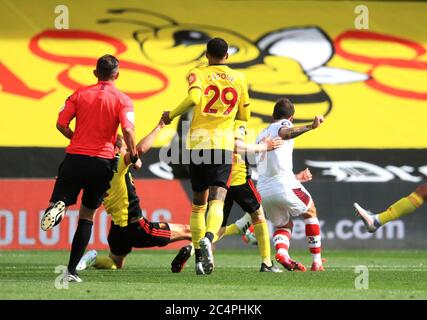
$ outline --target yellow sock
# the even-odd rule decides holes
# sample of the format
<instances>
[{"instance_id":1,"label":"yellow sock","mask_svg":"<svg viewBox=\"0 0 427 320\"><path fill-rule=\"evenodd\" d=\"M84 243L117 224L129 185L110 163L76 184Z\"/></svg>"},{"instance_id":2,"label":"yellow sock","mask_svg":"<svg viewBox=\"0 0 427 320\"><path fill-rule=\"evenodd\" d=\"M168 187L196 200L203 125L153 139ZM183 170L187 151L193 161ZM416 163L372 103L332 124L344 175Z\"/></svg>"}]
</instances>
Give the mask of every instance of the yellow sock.
<instances>
[{"instance_id":1,"label":"yellow sock","mask_svg":"<svg viewBox=\"0 0 427 320\"><path fill-rule=\"evenodd\" d=\"M192 236L192 240L194 248L196 249L200 249L199 243L202 237L204 236L205 232L206 225L205 220L205 216L207 205L198 205L192 204L192 210L190 218L190 227Z\"/></svg>"},{"instance_id":2,"label":"yellow sock","mask_svg":"<svg viewBox=\"0 0 427 320\"><path fill-rule=\"evenodd\" d=\"M268 227L267 223L264 219L264 221L254 224L254 230L256 239L257 239L259 251L263 262L268 263L268 266L271 262L270 251L271 250L270 245L270 239Z\"/></svg>"},{"instance_id":3,"label":"yellow sock","mask_svg":"<svg viewBox=\"0 0 427 320\"><path fill-rule=\"evenodd\" d=\"M110 269L114 270L118 268L117 267L114 261L109 257L96 257L95 264L94 262L94 267L97 269Z\"/></svg>"},{"instance_id":4,"label":"yellow sock","mask_svg":"<svg viewBox=\"0 0 427 320\"><path fill-rule=\"evenodd\" d=\"M239 235L240 235L240 230L235 223L234 223L227 226L226 227L224 234L224 236Z\"/></svg>"},{"instance_id":5,"label":"yellow sock","mask_svg":"<svg viewBox=\"0 0 427 320\"><path fill-rule=\"evenodd\" d=\"M211 242L214 243L220 240L224 237L224 234L223 234L220 236L217 235L219 234L215 234L214 237L213 241Z\"/></svg>"},{"instance_id":6,"label":"yellow sock","mask_svg":"<svg viewBox=\"0 0 427 320\"><path fill-rule=\"evenodd\" d=\"M220 240L225 236L226 236L225 231L226 233L226 228L228 227L224 227L224 232L220 233L222 232L220 232L223 227L222 226L217 234L214 234L214 238L212 242L213 243L214 243Z\"/></svg>"},{"instance_id":7,"label":"yellow sock","mask_svg":"<svg viewBox=\"0 0 427 320\"><path fill-rule=\"evenodd\" d=\"M224 202L220 200L211 200L209 203L209 207L207 215L207 217L206 232L210 232L215 235L216 235L221 227L221 226L223 219L223 212Z\"/></svg>"},{"instance_id":8,"label":"yellow sock","mask_svg":"<svg viewBox=\"0 0 427 320\"><path fill-rule=\"evenodd\" d=\"M393 204L385 211L377 215L379 221L382 225L386 223L397 219L407 214L411 213L421 206L424 201L422 197L417 194L418 193L413 192L408 196L401 199Z\"/></svg>"}]
</instances>

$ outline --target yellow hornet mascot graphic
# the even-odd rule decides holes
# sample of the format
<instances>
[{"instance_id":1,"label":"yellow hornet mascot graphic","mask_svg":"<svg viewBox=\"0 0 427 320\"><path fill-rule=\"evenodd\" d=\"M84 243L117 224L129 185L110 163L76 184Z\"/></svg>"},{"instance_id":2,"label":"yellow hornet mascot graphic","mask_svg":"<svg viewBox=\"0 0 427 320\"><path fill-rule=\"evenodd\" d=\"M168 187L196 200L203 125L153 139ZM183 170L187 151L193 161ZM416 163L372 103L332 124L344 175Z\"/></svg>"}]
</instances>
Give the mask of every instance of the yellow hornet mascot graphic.
<instances>
[{"instance_id":1,"label":"yellow hornet mascot graphic","mask_svg":"<svg viewBox=\"0 0 427 320\"><path fill-rule=\"evenodd\" d=\"M298 112L295 122L306 122L311 121L313 115L318 114L328 115L332 109L333 103L328 94L323 88L323 84L339 84L368 80L368 75L353 71L327 66L328 61L334 56L334 47L328 36L320 28L313 26L286 28L270 32L254 41L234 31L214 26L181 23L168 16L138 8L112 9L108 11L108 18L98 20L98 23L123 23L139 26L133 33L134 39L139 43L142 54L155 64L173 67L188 66L188 69L202 63L206 63L204 58L206 43L211 37L222 37L230 44L228 66L243 72L247 77L250 97L267 103L254 103L252 116L260 118L264 122L269 122L273 102L279 98L285 96L291 99L297 107ZM133 18L127 18L131 14Z\"/></svg>"}]
</instances>

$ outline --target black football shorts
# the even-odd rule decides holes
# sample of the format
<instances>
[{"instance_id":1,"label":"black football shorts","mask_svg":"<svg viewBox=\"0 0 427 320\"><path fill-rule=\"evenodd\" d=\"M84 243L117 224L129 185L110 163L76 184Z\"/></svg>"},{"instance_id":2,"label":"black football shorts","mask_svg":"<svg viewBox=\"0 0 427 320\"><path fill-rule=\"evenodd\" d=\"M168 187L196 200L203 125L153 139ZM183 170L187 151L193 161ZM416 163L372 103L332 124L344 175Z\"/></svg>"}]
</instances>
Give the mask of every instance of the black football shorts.
<instances>
[{"instance_id":1,"label":"black football shorts","mask_svg":"<svg viewBox=\"0 0 427 320\"><path fill-rule=\"evenodd\" d=\"M190 150L190 178L193 191L200 192L207 190L211 186L216 186L228 188L230 183L233 157L233 152L228 150L214 149L205 149L201 150Z\"/></svg>"},{"instance_id":2,"label":"black football shorts","mask_svg":"<svg viewBox=\"0 0 427 320\"><path fill-rule=\"evenodd\" d=\"M228 190L226 198L224 204L224 216L222 226L223 227L227 226L227 221L234 203L235 201L242 209L242 210L250 214L254 213L256 211L260 208L261 202L261 197L254 185L251 179L248 179L245 184L234 186L230 186Z\"/></svg>"},{"instance_id":3,"label":"black football shorts","mask_svg":"<svg viewBox=\"0 0 427 320\"><path fill-rule=\"evenodd\" d=\"M168 223L160 222L151 222L143 218L137 222L131 223L125 227L121 227L112 223L111 226L108 237L108 242L110 247L110 251L115 255L120 256L124 256L128 254L132 251L132 248L160 247L165 246L170 243L171 233Z\"/></svg>"},{"instance_id":4,"label":"black football shorts","mask_svg":"<svg viewBox=\"0 0 427 320\"><path fill-rule=\"evenodd\" d=\"M54 203L58 201L63 201L68 206L76 203L79 192L83 189L82 201L83 205L89 209L97 209L102 203L104 195L110 186L110 181L113 176L114 159L107 159L75 154L66 154L65 158L59 167L55 184L50 201Z\"/></svg>"}]
</instances>

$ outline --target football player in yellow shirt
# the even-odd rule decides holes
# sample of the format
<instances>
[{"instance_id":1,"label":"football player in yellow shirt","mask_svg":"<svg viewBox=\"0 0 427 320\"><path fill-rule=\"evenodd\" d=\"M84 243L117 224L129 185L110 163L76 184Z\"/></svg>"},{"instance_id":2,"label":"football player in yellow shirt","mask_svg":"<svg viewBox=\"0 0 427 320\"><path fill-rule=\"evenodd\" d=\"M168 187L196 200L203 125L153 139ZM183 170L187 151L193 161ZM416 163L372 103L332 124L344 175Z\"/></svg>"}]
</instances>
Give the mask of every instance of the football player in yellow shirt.
<instances>
[{"instance_id":1,"label":"football player in yellow shirt","mask_svg":"<svg viewBox=\"0 0 427 320\"><path fill-rule=\"evenodd\" d=\"M134 186L132 176L129 170L131 165L130 158L130 154L128 153L122 136L118 135L115 147L117 164L117 168L110 183L110 187L103 202L106 212L112 217L112 221L108 236L108 240L110 252L108 256L98 256L96 250L90 250L81 259L77 267L78 272L92 266L97 269L120 269L124 267L126 256L135 248L162 247L169 243L181 240L191 240L191 235L189 225L178 224L162 222L153 222L146 219L142 216L138 195ZM136 147L139 155L145 154L151 147L155 138L164 125L161 121L147 136L140 140Z\"/></svg>"},{"instance_id":2,"label":"football player in yellow shirt","mask_svg":"<svg viewBox=\"0 0 427 320\"><path fill-rule=\"evenodd\" d=\"M251 179L251 169L247 157L247 153L254 153L271 151L277 148L283 144L282 138L270 139L265 139L264 143L251 145L246 142L247 134L246 127L247 123L244 121L235 120L235 151L233 155L233 164L229 190L228 191L225 200L223 221L221 227L214 240L214 242L225 236L243 234L250 225L253 224L256 237L261 258L261 272L282 272L272 263L270 253L270 238L264 213L261 204L261 198L254 185ZM172 272L180 272L191 255L192 246L186 246L181 248L178 254L172 262ZM248 213L231 225L227 226L227 221L234 202L237 202L242 209Z\"/></svg>"},{"instance_id":3,"label":"football player in yellow shirt","mask_svg":"<svg viewBox=\"0 0 427 320\"><path fill-rule=\"evenodd\" d=\"M260 272L281 272L281 270L274 266L271 260L270 253L270 237L266 220L261 203L261 198L251 178L251 168L247 159L248 153L255 153L271 151L283 144L283 140L279 139L264 141L264 143L251 145L246 143L247 137L246 122L237 120L235 123L235 143L236 147L233 156L233 166L230 186L225 200L224 211L224 216L221 231L218 235L220 238L223 231L225 235L235 234L239 234L238 225L233 224L226 228L228 218L235 201L245 212L249 213L254 229L262 262Z\"/></svg>"},{"instance_id":4,"label":"football player in yellow shirt","mask_svg":"<svg viewBox=\"0 0 427 320\"><path fill-rule=\"evenodd\" d=\"M188 94L178 107L171 111L164 112L162 119L167 124L193 107L193 116L187 138L187 148L190 152L190 176L193 192L192 211L190 219L191 232L196 255L196 274L210 274L214 268L214 262L211 245L222 224L224 202L230 182L234 144L234 120L248 121L250 117L249 96L246 82L243 74L232 69L225 65L228 55L228 44L222 38L213 38L207 44L206 56L208 60L208 65L192 69L188 75ZM209 209L205 220L205 212L209 203Z\"/></svg>"},{"instance_id":5,"label":"football player in yellow shirt","mask_svg":"<svg viewBox=\"0 0 427 320\"><path fill-rule=\"evenodd\" d=\"M173 242L181 240L191 240L191 235L189 225L177 224L162 222L152 222L143 217L139 199L133 181L132 176L129 170L132 164L130 160L130 153L128 152L122 136L118 135L116 141L115 149L117 156L117 168L110 183L110 187L107 191L103 202L106 212L112 217L112 221L108 236L108 242L110 250L109 256L99 257L94 249L84 255L77 266L77 270L84 270L93 264L94 267L100 269L119 269L123 267L127 256L134 248L161 247ZM146 153L151 147L156 136L164 124L160 122L153 131L140 141L136 147L139 155Z\"/></svg>"}]
</instances>

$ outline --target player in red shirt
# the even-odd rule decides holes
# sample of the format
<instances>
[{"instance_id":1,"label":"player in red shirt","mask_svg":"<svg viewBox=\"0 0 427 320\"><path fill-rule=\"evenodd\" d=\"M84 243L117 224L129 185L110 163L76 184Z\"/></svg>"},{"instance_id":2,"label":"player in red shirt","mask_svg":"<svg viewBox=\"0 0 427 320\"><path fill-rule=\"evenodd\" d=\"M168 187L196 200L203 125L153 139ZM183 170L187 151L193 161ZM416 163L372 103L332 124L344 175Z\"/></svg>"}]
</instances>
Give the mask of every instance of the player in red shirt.
<instances>
[{"instance_id":1,"label":"player in red shirt","mask_svg":"<svg viewBox=\"0 0 427 320\"><path fill-rule=\"evenodd\" d=\"M114 81L119 77L119 62L113 55L105 55L98 59L94 74L98 79L97 84L81 88L74 93L66 100L64 108L60 111L56 127L64 136L71 140L66 150L66 155L58 170L58 174L49 205L44 214L41 221L41 228L45 231L49 230L60 222L69 206L76 203L79 193L83 188L82 202L79 212L79 219L78 226L73 239L66 280L72 282L82 282L76 271L76 267L85 251L91 235L94 214L102 202L105 193L108 189L110 180L113 176L115 152L114 148L119 123L121 126L125 142L130 153L131 161L137 169L142 165L136 150L134 134L134 109L131 99L114 87ZM70 129L69 124L75 118L75 130Z\"/></svg>"}]
</instances>

